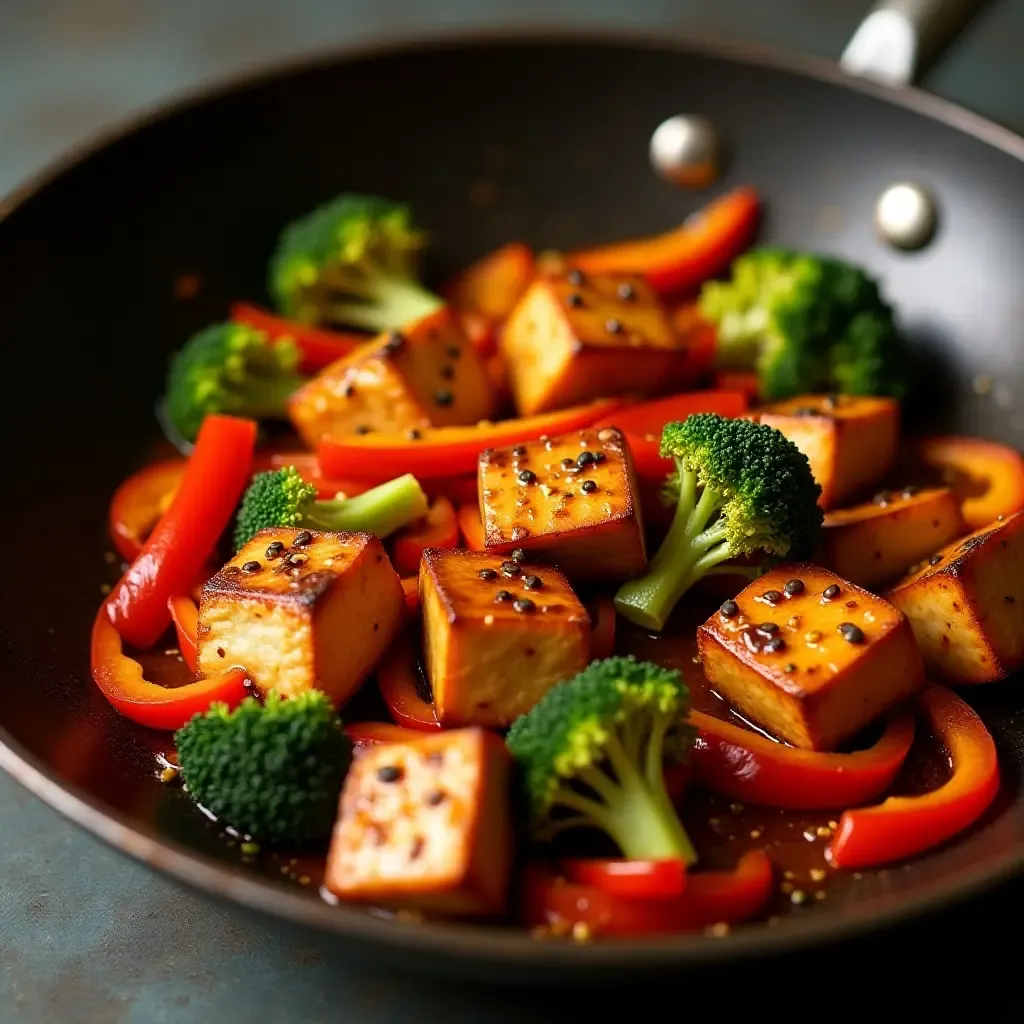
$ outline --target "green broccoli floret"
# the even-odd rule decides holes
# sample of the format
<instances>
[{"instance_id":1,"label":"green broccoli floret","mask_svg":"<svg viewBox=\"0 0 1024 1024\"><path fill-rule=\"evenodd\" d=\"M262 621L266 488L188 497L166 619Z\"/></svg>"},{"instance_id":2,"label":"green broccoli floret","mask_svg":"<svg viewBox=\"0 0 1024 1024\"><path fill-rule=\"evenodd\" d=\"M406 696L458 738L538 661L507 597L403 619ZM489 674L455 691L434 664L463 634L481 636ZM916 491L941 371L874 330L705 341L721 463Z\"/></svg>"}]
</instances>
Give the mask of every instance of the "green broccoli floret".
<instances>
[{"instance_id":1,"label":"green broccoli floret","mask_svg":"<svg viewBox=\"0 0 1024 1024\"><path fill-rule=\"evenodd\" d=\"M894 322L891 307L882 299L877 282L859 267L834 258L776 248L762 248L747 253L734 261L730 281L710 281L701 289L700 313L717 326L716 362L723 369L757 370L761 398L775 401L801 393L828 392L904 397L908 378L904 346Z\"/></svg>"},{"instance_id":2,"label":"green broccoli floret","mask_svg":"<svg viewBox=\"0 0 1024 1024\"><path fill-rule=\"evenodd\" d=\"M255 697L248 697L232 712L223 704L215 704L206 712L195 716L174 735L183 779L191 797L227 825L255 839L275 844L299 844L327 836L334 822L341 788L351 760L351 743L329 698L322 691L312 690L286 700L273 690L262 705Z\"/></svg>"},{"instance_id":3,"label":"green broccoli floret","mask_svg":"<svg viewBox=\"0 0 1024 1024\"><path fill-rule=\"evenodd\" d=\"M629 658L615 657L595 662L572 679L550 689L536 706L512 724L505 743L522 770L535 836L546 839L567 828L586 827L600 829L611 837L627 858L648 859L680 858L690 865L698 858L667 792L664 777L664 761L680 762L693 742L693 731L684 721L689 711L689 693L678 672Z\"/></svg>"},{"instance_id":4,"label":"green broccoli floret","mask_svg":"<svg viewBox=\"0 0 1024 1024\"><path fill-rule=\"evenodd\" d=\"M406 474L350 498L317 500L317 487L306 482L294 466L256 474L244 494L237 514L234 539L236 551L241 549L259 530L271 527L299 527L317 530L367 532L383 537L428 514L428 499L414 475Z\"/></svg>"},{"instance_id":5,"label":"green broccoli floret","mask_svg":"<svg viewBox=\"0 0 1024 1024\"><path fill-rule=\"evenodd\" d=\"M163 400L163 413L184 440L193 441L205 416L209 414L224 413L259 419L285 419L287 398L306 380L295 371L300 357L297 347L287 339L271 344L266 332L241 324L223 323L210 326L193 335L180 351L172 357Z\"/></svg>"},{"instance_id":6,"label":"green broccoli floret","mask_svg":"<svg viewBox=\"0 0 1024 1024\"><path fill-rule=\"evenodd\" d=\"M304 323L321 323L380 331L396 329L441 307L443 301L418 283L416 261L426 237L413 223L409 207L379 197L343 194L286 227L270 264L270 289L279 310L286 316Z\"/></svg>"},{"instance_id":7,"label":"green broccoli floret","mask_svg":"<svg viewBox=\"0 0 1024 1024\"><path fill-rule=\"evenodd\" d=\"M664 426L660 449L662 457L674 458L678 475L676 511L668 533L644 577L626 582L615 595L616 608L624 617L646 628L660 631L681 596L701 578L730 559L757 552L769 558L803 558L812 555L823 516L817 504L820 488L813 478L806 456L778 430L746 419L730 419L704 412Z\"/></svg>"}]
</instances>

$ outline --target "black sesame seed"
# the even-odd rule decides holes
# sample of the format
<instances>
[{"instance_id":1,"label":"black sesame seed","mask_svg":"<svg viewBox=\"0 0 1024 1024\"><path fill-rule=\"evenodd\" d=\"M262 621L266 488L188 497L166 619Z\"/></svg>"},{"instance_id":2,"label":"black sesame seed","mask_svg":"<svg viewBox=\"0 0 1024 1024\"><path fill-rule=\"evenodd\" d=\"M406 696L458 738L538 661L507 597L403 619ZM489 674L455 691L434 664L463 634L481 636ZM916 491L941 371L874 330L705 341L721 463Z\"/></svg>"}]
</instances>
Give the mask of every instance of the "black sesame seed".
<instances>
[{"instance_id":1,"label":"black sesame seed","mask_svg":"<svg viewBox=\"0 0 1024 1024\"><path fill-rule=\"evenodd\" d=\"M434 402L440 406L449 406L453 404L454 400L454 396L451 391L442 389L436 392L434 396Z\"/></svg>"},{"instance_id":2,"label":"black sesame seed","mask_svg":"<svg viewBox=\"0 0 1024 1024\"><path fill-rule=\"evenodd\" d=\"M441 790L433 790L426 796L425 801L428 806L437 806L443 802L446 798L446 794Z\"/></svg>"},{"instance_id":3,"label":"black sesame seed","mask_svg":"<svg viewBox=\"0 0 1024 1024\"><path fill-rule=\"evenodd\" d=\"M527 454L527 447L524 445L518 445L512 448L512 455L515 457L521 457Z\"/></svg>"},{"instance_id":4,"label":"black sesame seed","mask_svg":"<svg viewBox=\"0 0 1024 1024\"><path fill-rule=\"evenodd\" d=\"M908 485L902 489L901 496L905 499L909 499L913 497L917 494L919 489L913 485Z\"/></svg>"},{"instance_id":5,"label":"black sesame seed","mask_svg":"<svg viewBox=\"0 0 1024 1024\"><path fill-rule=\"evenodd\" d=\"M523 584L526 589L535 590L541 589L543 585L542 579L536 575L527 575L523 580Z\"/></svg>"},{"instance_id":6,"label":"black sesame seed","mask_svg":"<svg viewBox=\"0 0 1024 1024\"><path fill-rule=\"evenodd\" d=\"M892 499L892 495L886 491L881 491L873 497L873 504L881 507L885 507L889 505Z\"/></svg>"},{"instance_id":7,"label":"black sesame seed","mask_svg":"<svg viewBox=\"0 0 1024 1024\"><path fill-rule=\"evenodd\" d=\"M513 601L513 609L520 613L530 613L536 611L536 606L534 602L527 598L521 598Z\"/></svg>"},{"instance_id":8,"label":"black sesame seed","mask_svg":"<svg viewBox=\"0 0 1024 1024\"><path fill-rule=\"evenodd\" d=\"M574 268L569 270L566 276L569 283L575 287L580 287L585 284L586 278L581 270Z\"/></svg>"},{"instance_id":9,"label":"black sesame seed","mask_svg":"<svg viewBox=\"0 0 1024 1024\"><path fill-rule=\"evenodd\" d=\"M478 571L478 577L483 580L493 580L498 578L498 574L497 571L491 568L483 568Z\"/></svg>"},{"instance_id":10,"label":"black sesame seed","mask_svg":"<svg viewBox=\"0 0 1024 1024\"><path fill-rule=\"evenodd\" d=\"M422 435L421 431L415 428L411 428L407 434L407 438L412 441L416 441L421 439Z\"/></svg>"},{"instance_id":11,"label":"black sesame seed","mask_svg":"<svg viewBox=\"0 0 1024 1024\"><path fill-rule=\"evenodd\" d=\"M780 636L773 636L764 646L764 651L770 653L777 653L785 649L785 640Z\"/></svg>"},{"instance_id":12,"label":"black sesame seed","mask_svg":"<svg viewBox=\"0 0 1024 1024\"><path fill-rule=\"evenodd\" d=\"M441 378L445 380L452 380L455 376L455 367L451 365L446 364L441 366L439 373Z\"/></svg>"},{"instance_id":13,"label":"black sesame seed","mask_svg":"<svg viewBox=\"0 0 1024 1024\"><path fill-rule=\"evenodd\" d=\"M775 589L771 589L764 592L761 596L764 601L770 604L774 605L783 600L783 593Z\"/></svg>"},{"instance_id":14,"label":"black sesame seed","mask_svg":"<svg viewBox=\"0 0 1024 1024\"><path fill-rule=\"evenodd\" d=\"M827 600L832 600L840 596L841 592L841 588L836 584L832 584L826 587L822 593L823 598Z\"/></svg>"},{"instance_id":15,"label":"black sesame seed","mask_svg":"<svg viewBox=\"0 0 1024 1024\"><path fill-rule=\"evenodd\" d=\"M511 553L511 559L516 562L521 562L525 560L526 556L525 550L521 548L516 548Z\"/></svg>"},{"instance_id":16,"label":"black sesame seed","mask_svg":"<svg viewBox=\"0 0 1024 1024\"><path fill-rule=\"evenodd\" d=\"M495 601L501 603L502 603L514 600L514 595L508 590L503 589L498 591L495 597Z\"/></svg>"},{"instance_id":17,"label":"black sesame seed","mask_svg":"<svg viewBox=\"0 0 1024 1024\"><path fill-rule=\"evenodd\" d=\"M931 556L928 563L930 566L934 566L942 562L943 558L942 554L936 554Z\"/></svg>"},{"instance_id":18,"label":"black sesame seed","mask_svg":"<svg viewBox=\"0 0 1024 1024\"><path fill-rule=\"evenodd\" d=\"M624 282L619 285L617 291L619 298L625 301L633 301L636 297L636 290L631 284Z\"/></svg>"},{"instance_id":19,"label":"black sesame seed","mask_svg":"<svg viewBox=\"0 0 1024 1024\"><path fill-rule=\"evenodd\" d=\"M605 327L608 332L612 334L617 334L622 333L623 329L622 322L615 318L610 318L605 322Z\"/></svg>"},{"instance_id":20,"label":"black sesame seed","mask_svg":"<svg viewBox=\"0 0 1024 1024\"><path fill-rule=\"evenodd\" d=\"M448 358L456 360L462 357L462 349L460 346L452 344L446 348L446 354Z\"/></svg>"},{"instance_id":21,"label":"black sesame seed","mask_svg":"<svg viewBox=\"0 0 1024 1024\"><path fill-rule=\"evenodd\" d=\"M577 456L576 463L580 469L584 468L595 461L595 457L594 453L586 449Z\"/></svg>"},{"instance_id":22,"label":"black sesame seed","mask_svg":"<svg viewBox=\"0 0 1024 1024\"><path fill-rule=\"evenodd\" d=\"M796 596L804 592L805 588L805 585L803 581L799 579L791 579L784 585L784 594L791 597Z\"/></svg>"},{"instance_id":23,"label":"black sesame seed","mask_svg":"<svg viewBox=\"0 0 1024 1024\"><path fill-rule=\"evenodd\" d=\"M251 560L244 563L241 567L243 572L250 573L258 572L261 568L261 563L255 560Z\"/></svg>"},{"instance_id":24,"label":"black sesame seed","mask_svg":"<svg viewBox=\"0 0 1024 1024\"><path fill-rule=\"evenodd\" d=\"M1011 605L1016 603L1016 598L1012 595L1004 595L1003 599L1005 603Z\"/></svg>"},{"instance_id":25,"label":"black sesame seed","mask_svg":"<svg viewBox=\"0 0 1024 1024\"><path fill-rule=\"evenodd\" d=\"M536 474L531 470L525 469L520 471L517 478L520 483L524 485L529 485L535 483L537 479Z\"/></svg>"},{"instance_id":26,"label":"black sesame seed","mask_svg":"<svg viewBox=\"0 0 1024 1024\"><path fill-rule=\"evenodd\" d=\"M773 622L766 622L761 624L757 628L757 630L764 635L771 636L778 634L779 630L779 626Z\"/></svg>"},{"instance_id":27,"label":"black sesame seed","mask_svg":"<svg viewBox=\"0 0 1024 1024\"><path fill-rule=\"evenodd\" d=\"M800 416L813 416L818 415L818 411L816 408L809 406L799 406L793 410L793 415Z\"/></svg>"},{"instance_id":28,"label":"black sesame seed","mask_svg":"<svg viewBox=\"0 0 1024 1024\"><path fill-rule=\"evenodd\" d=\"M783 665L783 671L787 674L791 674L797 671L797 667L794 663L790 662Z\"/></svg>"},{"instance_id":29,"label":"black sesame seed","mask_svg":"<svg viewBox=\"0 0 1024 1024\"><path fill-rule=\"evenodd\" d=\"M366 435L372 432L371 427L364 425L357 425L354 431L356 435Z\"/></svg>"},{"instance_id":30,"label":"black sesame seed","mask_svg":"<svg viewBox=\"0 0 1024 1024\"><path fill-rule=\"evenodd\" d=\"M581 486L582 493L589 494L594 493L597 489L597 485L595 481L591 480L585 480Z\"/></svg>"},{"instance_id":31,"label":"black sesame seed","mask_svg":"<svg viewBox=\"0 0 1024 1024\"><path fill-rule=\"evenodd\" d=\"M733 600L728 598L720 607L720 614L726 618L731 618L736 616L739 612L739 605Z\"/></svg>"},{"instance_id":32,"label":"black sesame seed","mask_svg":"<svg viewBox=\"0 0 1024 1024\"><path fill-rule=\"evenodd\" d=\"M570 307L578 309L584 307L584 302L583 298L580 294L573 292L567 298L567 302Z\"/></svg>"},{"instance_id":33,"label":"black sesame seed","mask_svg":"<svg viewBox=\"0 0 1024 1024\"><path fill-rule=\"evenodd\" d=\"M398 352L405 344L405 336L399 332L392 332L389 336L384 347L390 353Z\"/></svg>"},{"instance_id":34,"label":"black sesame seed","mask_svg":"<svg viewBox=\"0 0 1024 1024\"><path fill-rule=\"evenodd\" d=\"M311 543L313 539L313 536L311 532L307 530L302 530L294 537L292 542L293 546L305 546Z\"/></svg>"},{"instance_id":35,"label":"black sesame seed","mask_svg":"<svg viewBox=\"0 0 1024 1024\"><path fill-rule=\"evenodd\" d=\"M392 765L384 765L379 768L377 772L377 777L380 782L387 783L391 783L399 781L403 778L404 773L400 766Z\"/></svg>"},{"instance_id":36,"label":"black sesame seed","mask_svg":"<svg viewBox=\"0 0 1024 1024\"><path fill-rule=\"evenodd\" d=\"M850 623L843 623L836 627L843 639L852 644L859 644L864 642L865 637L863 632L857 625Z\"/></svg>"},{"instance_id":37,"label":"black sesame seed","mask_svg":"<svg viewBox=\"0 0 1024 1024\"><path fill-rule=\"evenodd\" d=\"M281 556L285 550L285 545L279 541L274 541L269 544L265 551L265 557L269 560L275 559Z\"/></svg>"},{"instance_id":38,"label":"black sesame seed","mask_svg":"<svg viewBox=\"0 0 1024 1024\"><path fill-rule=\"evenodd\" d=\"M349 383L344 386L343 393L344 397L349 398L353 397L356 390L354 385Z\"/></svg>"},{"instance_id":39,"label":"black sesame seed","mask_svg":"<svg viewBox=\"0 0 1024 1024\"><path fill-rule=\"evenodd\" d=\"M577 465L576 460L567 457L562 460L561 465L564 469L575 469Z\"/></svg>"},{"instance_id":40,"label":"black sesame seed","mask_svg":"<svg viewBox=\"0 0 1024 1024\"><path fill-rule=\"evenodd\" d=\"M608 458L604 452L594 452L594 463L597 464L603 463Z\"/></svg>"},{"instance_id":41,"label":"black sesame seed","mask_svg":"<svg viewBox=\"0 0 1024 1024\"><path fill-rule=\"evenodd\" d=\"M508 577L518 577L523 572L520 566L515 560L506 560L502 562L500 567L503 574Z\"/></svg>"}]
</instances>

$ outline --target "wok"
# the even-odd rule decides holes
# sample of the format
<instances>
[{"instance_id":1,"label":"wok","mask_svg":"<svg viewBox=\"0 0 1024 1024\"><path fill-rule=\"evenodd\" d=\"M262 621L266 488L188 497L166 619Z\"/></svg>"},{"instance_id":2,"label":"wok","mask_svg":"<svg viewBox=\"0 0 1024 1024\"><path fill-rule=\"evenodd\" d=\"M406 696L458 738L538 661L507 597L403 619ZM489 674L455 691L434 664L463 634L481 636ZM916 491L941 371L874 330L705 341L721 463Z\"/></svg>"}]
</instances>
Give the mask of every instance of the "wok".
<instances>
[{"instance_id":1,"label":"wok","mask_svg":"<svg viewBox=\"0 0 1024 1024\"><path fill-rule=\"evenodd\" d=\"M153 412L169 352L200 325L223 317L230 299L263 297L265 264L281 225L342 188L410 200L434 235L430 275L438 278L513 237L557 249L664 230L703 204L708 194L659 182L647 162L650 133L664 118L684 111L705 115L729 144L729 162L715 189L751 182L765 192L768 213L761 238L843 254L879 273L922 360L917 414L955 430L1021 443L1024 324L1024 139L904 84L916 62L935 55L977 4L906 3L875 16L846 55L855 77L830 64L734 43L660 34L552 31L408 41L348 50L185 100L141 118L47 171L0 206L0 337L21 368L8 378L0 425L8 441L0 525L6 556L0 607L0 765L59 811L130 855L216 897L359 951L458 973L547 981L628 976L759 957L835 941L927 912L1019 873L1024 863L1024 718L1018 680L969 693L1000 743L1007 784L995 807L969 835L902 870L867 876L823 905L772 928L754 925L714 941L690 936L627 943L540 944L518 931L455 925L410 925L323 902L306 890L246 870L193 811L157 782L153 754L165 740L117 717L89 681L88 628L101 594L106 502L117 482L144 461L159 436ZM905 178L924 182L938 200L939 230L923 251L900 252L880 241L871 218L875 199L888 184ZM194 275L202 287L187 301L174 288L181 275ZM493 202L479 204L480 181L487 181Z\"/></svg>"}]
</instances>

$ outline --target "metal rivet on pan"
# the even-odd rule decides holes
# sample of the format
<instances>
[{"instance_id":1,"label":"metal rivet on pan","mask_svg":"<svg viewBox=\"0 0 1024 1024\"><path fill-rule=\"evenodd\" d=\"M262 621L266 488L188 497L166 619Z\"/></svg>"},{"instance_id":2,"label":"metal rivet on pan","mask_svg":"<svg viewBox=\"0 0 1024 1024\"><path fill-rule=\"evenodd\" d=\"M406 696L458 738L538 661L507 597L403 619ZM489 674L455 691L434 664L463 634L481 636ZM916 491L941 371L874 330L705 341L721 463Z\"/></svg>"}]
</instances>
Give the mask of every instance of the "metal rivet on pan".
<instances>
[{"instance_id":1,"label":"metal rivet on pan","mask_svg":"<svg viewBox=\"0 0 1024 1024\"><path fill-rule=\"evenodd\" d=\"M905 250L919 249L928 243L933 236L937 225L937 210L934 197L926 187L914 182L898 182L886 188L878 198L875 208L875 223L881 238L893 246Z\"/></svg>"},{"instance_id":2,"label":"metal rivet on pan","mask_svg":"<svg viewBox=\"0 0 1024 1024\"><path fill-rule=\"evenodd\" d=\"M710 184L719 173L723 147L718 131L708 119L699 115L676 115L662 122L652 135L649 149L650 159L656 173L664 179L676 184L692 187L701 187Z\"/></svg>"}]
</instances>

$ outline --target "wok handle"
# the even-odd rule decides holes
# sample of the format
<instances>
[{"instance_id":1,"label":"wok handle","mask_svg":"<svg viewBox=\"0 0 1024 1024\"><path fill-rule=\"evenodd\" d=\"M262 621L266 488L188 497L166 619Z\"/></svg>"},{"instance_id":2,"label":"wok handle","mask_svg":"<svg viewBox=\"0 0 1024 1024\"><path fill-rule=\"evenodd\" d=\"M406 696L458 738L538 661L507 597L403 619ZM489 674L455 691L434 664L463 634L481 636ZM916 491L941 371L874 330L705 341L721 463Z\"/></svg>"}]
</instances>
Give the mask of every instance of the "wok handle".
<instances>
[{"instance_id":1,"label":"wok handle","mask_svg":"<svg viewBox=\"0 0 1024 1024\"><path fill-rule=\"evenodd\" d=\"M990 0L880 0L861 23L842 54L840 65L847 72L899 87L913 83L944 53L970 22L987 4Z\"/></svg>"}]
</instances>

